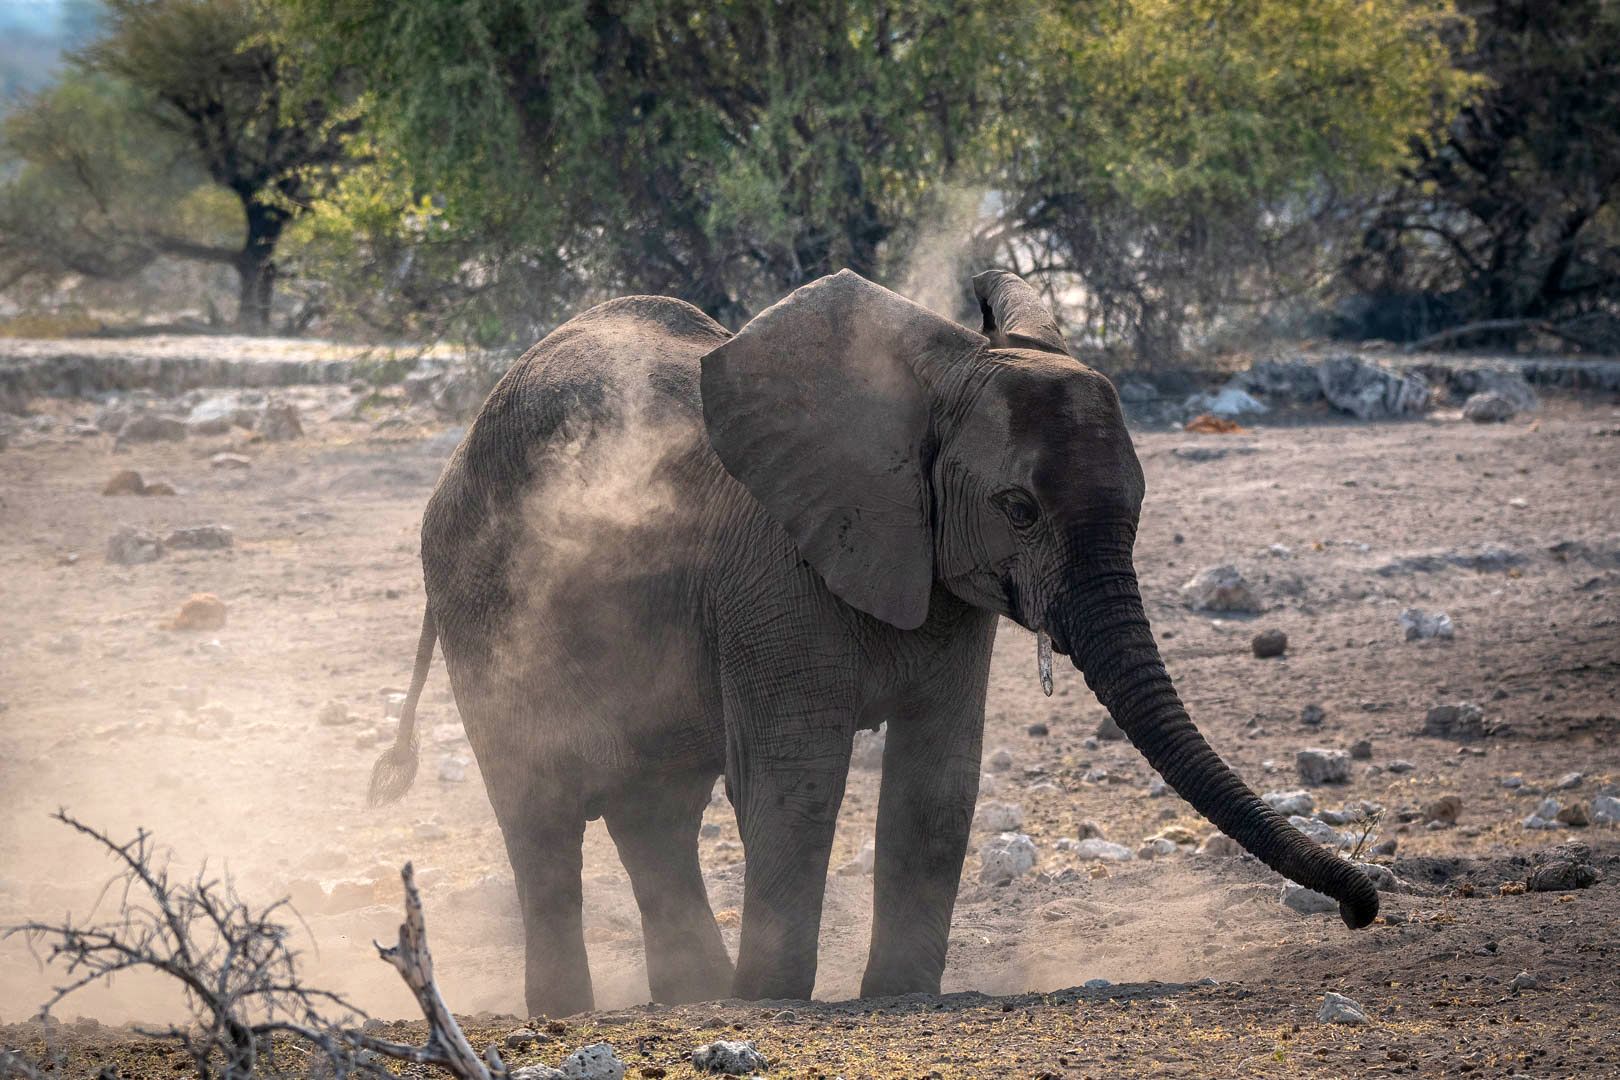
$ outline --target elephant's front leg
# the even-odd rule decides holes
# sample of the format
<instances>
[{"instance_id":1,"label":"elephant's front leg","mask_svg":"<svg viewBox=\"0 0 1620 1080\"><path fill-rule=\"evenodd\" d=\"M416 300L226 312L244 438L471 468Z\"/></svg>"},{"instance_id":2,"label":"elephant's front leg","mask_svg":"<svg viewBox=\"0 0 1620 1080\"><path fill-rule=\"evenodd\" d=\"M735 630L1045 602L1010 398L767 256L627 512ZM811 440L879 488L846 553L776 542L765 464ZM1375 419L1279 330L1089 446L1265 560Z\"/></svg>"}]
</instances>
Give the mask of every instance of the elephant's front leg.
<instances>
[{"instance_id":1,"label":"elephant's front leg","mask_svg":"<svg viewBox=\"0 0 1620 1080\"><path fill-rule=\"evenodd\" d=\"M792 670L785 655L771 677L735 687L727 702L727 784L736 812L746 857L743 916L734 987L736 997L809 999L815 984L817 942L831 846L848 772L854 720L852 709L827 704L845 696L813 672Z\"/></svg>"},{"instance_id":2,"label":"elephant's front leg","mask_svg":"<svg viewBox=\"0 0 1620 1080\"><path fill-rule=\"evenodd\" d=\"M907 696L890 718L885 744L877 827L872 944L860 992L863 997L913 993L939 993L952 915L969 837L979 781L988 652L982 657L967 657L930 687Z\"/></svg>"}]
</instances>

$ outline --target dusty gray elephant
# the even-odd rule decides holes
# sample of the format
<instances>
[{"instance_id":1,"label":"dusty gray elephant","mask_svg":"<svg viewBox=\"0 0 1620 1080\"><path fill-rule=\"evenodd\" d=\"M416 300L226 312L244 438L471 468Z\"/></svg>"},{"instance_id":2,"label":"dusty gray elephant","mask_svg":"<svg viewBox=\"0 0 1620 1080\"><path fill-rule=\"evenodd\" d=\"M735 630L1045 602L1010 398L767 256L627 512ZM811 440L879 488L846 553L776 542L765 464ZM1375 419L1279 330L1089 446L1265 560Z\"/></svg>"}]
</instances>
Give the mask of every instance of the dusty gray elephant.
<instances>
[{"instance_id":1,"label":"dusty gray elephant","mask_svg":"<svg viewBox=\"0 0 1620 1080\"><path fill-rule=\"evenodd\" d=\"M969 331L847 271L803 287L732 335L691 306L671 298L629 297L590 309L535 345L499 382L448 464L427 509L421 538L428 611L397 741L373 774L373 800L397 797L416 771L414 713L437 638L514 867L526 931L526 1002L531 1013L568 1014L593 1004L581 923L581 838L587 820L605 816L641 908L651 993L658 1001L810 996L825 878L855 730L888 721L877 826L873 935L862 995L938 991L977 791L988 670L998 616L1049 635L1165 781L1209 819L1278 872L1337 899L1351 928L1373 920L1378 897L1364 874L1291 828L1217 757L1189 720L1162 663L1144 613L1131 556L1144 483L1112 384L1069 356L1054 321L1024 281L997 270L976 277L984 333ZM708 905L697 853L698 824L717 775L723 775L746 849L745 901L735 973Z\"/></svg>"}]
</instances>

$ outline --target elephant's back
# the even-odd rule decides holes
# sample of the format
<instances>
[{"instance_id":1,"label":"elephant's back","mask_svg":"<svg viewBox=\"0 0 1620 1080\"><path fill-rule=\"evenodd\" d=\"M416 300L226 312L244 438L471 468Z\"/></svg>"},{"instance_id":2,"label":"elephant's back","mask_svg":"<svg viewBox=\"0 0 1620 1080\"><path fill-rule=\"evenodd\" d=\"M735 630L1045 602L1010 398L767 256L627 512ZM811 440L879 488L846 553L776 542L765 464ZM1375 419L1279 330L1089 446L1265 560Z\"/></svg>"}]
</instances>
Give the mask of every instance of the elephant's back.
<instances>
[{"instance_id":1,"label":"elephant's back","mask_svg":"<svg viewBox=\"0 0 1620 1080\"><path fill-rule=\"evenodd\" d=\"M671 298L629 297L598 305L569 321L523 354L492 391L445 470L423 519L422 552L429 602L443 629L473 644L489 622L523 609L542 610L541 624L573 620L569 608L580 602L599 611L608 598L573 596L569 582L587 581L591 555L608 550L630 555L635 574L615 573L621 601L633 607L683 585L680 515L688 511L691 474L719 471L703 430L699 384L700 358L731 335L693 306ZM578 627L577 640L596 638L595 627ZM546 582L546 596L525 594L537 582ZM620 619L608 619L602 630L618 631ZM451 624L478 624L459 636Z\"/></svg>"}]
</instances>

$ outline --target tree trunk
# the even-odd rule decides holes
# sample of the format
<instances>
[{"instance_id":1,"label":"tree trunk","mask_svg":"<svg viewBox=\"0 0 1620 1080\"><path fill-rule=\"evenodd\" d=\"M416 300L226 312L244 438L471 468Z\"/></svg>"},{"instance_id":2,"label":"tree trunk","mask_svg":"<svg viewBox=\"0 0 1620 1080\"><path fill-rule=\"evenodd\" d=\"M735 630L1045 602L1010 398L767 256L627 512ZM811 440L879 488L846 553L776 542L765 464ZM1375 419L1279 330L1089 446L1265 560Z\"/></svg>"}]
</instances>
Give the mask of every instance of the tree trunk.
<instances>
[{"instance_id":1,"label":"tree trunk","mask_svg":"<svg viewBox=\"0 0 1620 1080\"><path fill-rule=\"evenodd\" d=\"M247 201L244 205L247 228L246 242L235 263L239 279L239 302L237 322L240 329L261 334L268 330L274 286L277 269L274 262L275 248L287 219L285 213L277 208Z\"/></svg>"}]
</instances>

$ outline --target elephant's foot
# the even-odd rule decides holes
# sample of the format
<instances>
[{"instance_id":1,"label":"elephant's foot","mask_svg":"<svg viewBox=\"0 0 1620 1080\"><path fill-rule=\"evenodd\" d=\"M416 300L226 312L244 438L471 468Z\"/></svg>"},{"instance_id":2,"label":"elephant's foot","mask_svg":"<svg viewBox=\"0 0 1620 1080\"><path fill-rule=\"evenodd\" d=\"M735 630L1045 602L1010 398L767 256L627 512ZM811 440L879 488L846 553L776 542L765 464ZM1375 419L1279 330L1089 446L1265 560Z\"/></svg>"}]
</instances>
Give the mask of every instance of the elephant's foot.
<instances>
[{"instance_id":1,"label":"elephant's foot","mask_svg":"<svg viewBox=\"0 0 1620 1080\"><path fill-rule=\"evenodd\" d=\"M869 966L863 978L859 995L864 998L895 996L918 993L936 995L940 993L941 979L938 973L927 973L897 968L875 969Z\"/></svg>"}]
</instances>

